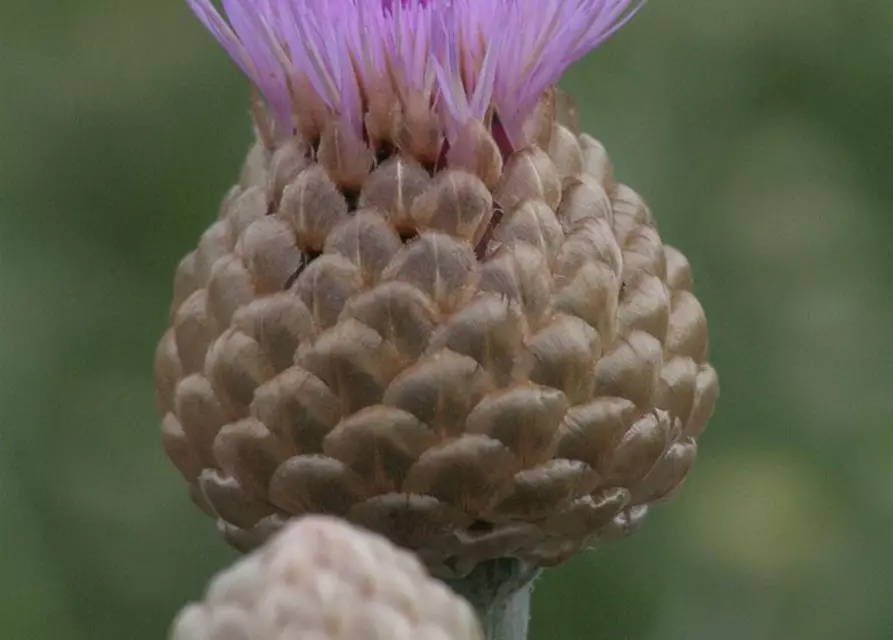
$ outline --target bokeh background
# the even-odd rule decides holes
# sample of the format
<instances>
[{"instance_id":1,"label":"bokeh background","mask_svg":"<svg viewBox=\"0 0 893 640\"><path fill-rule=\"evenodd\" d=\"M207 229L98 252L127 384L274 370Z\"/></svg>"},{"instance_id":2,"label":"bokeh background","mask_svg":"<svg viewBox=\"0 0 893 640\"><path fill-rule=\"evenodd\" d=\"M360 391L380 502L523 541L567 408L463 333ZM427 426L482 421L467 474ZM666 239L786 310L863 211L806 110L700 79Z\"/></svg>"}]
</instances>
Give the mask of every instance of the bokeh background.
<instances>
[{"instance_id":1,"label":"bokeh background","mask_svg":"<svg viewBox=\"0 0 893 640\"><path fill-rule=\"evenodd\" d=\"M751 0L747 2L653 2L626 30L568 74L565 85L578 100L582 124L608 145L620 177L647 196L666 240L685 250L695 267L696 289L711 322L713 359L720 373L722 398L685 491L675 503L654 512L642 533L549 571L535 593L532 639L877 639L893 637L893 416L891 240L893 236L893 16L888 0ZM164 637L169 620L184 601L198 596L209 575L234 560L209 521L188 502L177 474L160 450L151 374L154 345L165 325L173 268L196 241L236 173L250 138L246 83L180 2L3 2L0 16L0 637L19 640L156 639Z\"/></svg>"}]
</instances>

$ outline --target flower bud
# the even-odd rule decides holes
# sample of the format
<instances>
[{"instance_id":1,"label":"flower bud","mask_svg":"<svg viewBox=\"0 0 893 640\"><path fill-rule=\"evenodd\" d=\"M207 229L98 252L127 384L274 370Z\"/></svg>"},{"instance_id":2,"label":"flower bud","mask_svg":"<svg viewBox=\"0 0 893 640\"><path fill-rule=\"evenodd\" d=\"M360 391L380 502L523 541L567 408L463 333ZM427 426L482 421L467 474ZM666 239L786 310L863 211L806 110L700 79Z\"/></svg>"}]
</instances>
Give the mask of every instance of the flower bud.
<instances>
[{"instance_id":1,"label":"flower bud","mask_svg":"<svg viewBox=\"0 0 893 640\"><path fill-rule=\"evenodd\" d=\"M316 640L480 640L482 636L473 609L441 583L429 577L417 559L381 537L330 518L316 516L296 520L259 549L216 576L208 586L203 602L187 605L176 617L169 636L171 640L199 640L301 638Z\"/></svg>"}]
</instances>

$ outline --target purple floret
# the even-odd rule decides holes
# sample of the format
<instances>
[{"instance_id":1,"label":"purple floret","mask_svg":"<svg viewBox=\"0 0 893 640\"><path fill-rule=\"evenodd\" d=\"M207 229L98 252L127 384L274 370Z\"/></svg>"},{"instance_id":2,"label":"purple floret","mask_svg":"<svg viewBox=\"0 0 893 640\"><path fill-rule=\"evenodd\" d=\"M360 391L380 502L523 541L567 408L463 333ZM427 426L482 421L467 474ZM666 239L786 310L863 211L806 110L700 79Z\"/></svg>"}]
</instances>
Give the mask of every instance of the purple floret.
<instances>
[{"instance_id":1,"label":"purple floret","mask_svg":"<svg viewBox=\"0 0 893 640\"><path fill-rule=\"evenodd\" d=\"M262 94L274 117L277 135L289 135L306 98L294 87L308 87L332 114L361 135L373 95L402 101L412 97L426 102L440 117L448 137L456 136L468 119L482 120L494 112L510 141L523 145L523 126L544 90L558 81L567 68L616 32L639 10L640 0L223 0L219 11L210 0L186 0L191 8Z\"/></svg>"}]
</instances>

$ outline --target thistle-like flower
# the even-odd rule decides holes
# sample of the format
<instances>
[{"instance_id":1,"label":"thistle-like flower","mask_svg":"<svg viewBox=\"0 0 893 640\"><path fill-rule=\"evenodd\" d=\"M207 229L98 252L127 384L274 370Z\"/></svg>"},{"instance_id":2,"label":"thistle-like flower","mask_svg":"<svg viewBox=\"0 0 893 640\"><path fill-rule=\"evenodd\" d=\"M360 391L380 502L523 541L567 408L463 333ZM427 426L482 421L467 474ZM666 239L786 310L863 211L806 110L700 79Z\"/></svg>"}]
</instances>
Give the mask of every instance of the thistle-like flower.
<instances>
[{"instance_id":1,"label":"thistle-like flower","mask_svg":"<svg viewBox=\"0 0 893 640\"><path fill-rule=\"evenodd\" d=\"M428 576L420 562L411 554L395 547L384 538L331 518L312 516L293 522L261 549L245 557L212 579L203 602L186 606L173 623L171 640L219 640L239 638L249 640L299 639L316 640L480 640L482 636L473 609L444 585Z\"/></svg>"},{"instance_id":2,"label":"thistle-like flower","mask_svg":"<svg viewBox=\"0 0 893 640\"><path fill-rule=\"evenodd\" d=\"M189 0L191 7L255 85L256 142L239 182L225 198L218 217L177 270L169 329L158 346L156 376L165 447L203 509L216 518L226 538L242 550L255 547L295 515L322 513L340 516L412 549L439 575L463 575L483 561L510 556L538 566L557 564L583 548L636 529L651 504L675 494L695 458L696 442L713 410L719 387L709 362L706 317L693 293L691 268L681 252L663 245L647 205L630 188L616 182L604 147L576 129L572 104L554 87L564 70L622 26L637 10L627 0L224 0L222 13L206 0Z\"/></svg>"}]
</instances>

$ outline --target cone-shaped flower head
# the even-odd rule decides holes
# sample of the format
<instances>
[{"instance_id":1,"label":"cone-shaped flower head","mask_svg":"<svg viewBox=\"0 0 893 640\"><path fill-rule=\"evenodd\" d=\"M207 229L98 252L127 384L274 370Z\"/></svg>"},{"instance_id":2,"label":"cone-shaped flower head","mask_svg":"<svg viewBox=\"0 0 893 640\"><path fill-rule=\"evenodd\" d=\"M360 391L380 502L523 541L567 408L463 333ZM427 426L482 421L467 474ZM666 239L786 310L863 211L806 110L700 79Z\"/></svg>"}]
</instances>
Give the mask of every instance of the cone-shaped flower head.
<instances>
[{"instance_id":1,"label":"cone-shaped flower head","mask_svg":"<svg viewBox=\"0 0 893 640\"><path fill-rule=\"evenodd\" d=\"M256 111L260 137L214 223L178 268L169 328L157 351L156 376L165 447L203 509L216 517L226 537L241 549L253 548L291 517L315 512L342 516L417 552L437 573L463 573L482 560L510 555L535 564L554 564L606 537L628 533L642 520L649 504L674 494L695 458L696 444L717 399L717 378L709 362L706 317L692 291L692 272L682 253L663 245L648 207L630 188L616 182L603 146L574 127L573 110L553 86L564 67L602 40L630 15L627 2L538 0L355 2L347 0L227 0L224 19L208 2L193 0L193 7L263 93L267 107Z\"/></svg>"},{"instance_id":2,"label":"cone-shaped flower head","mask_svg":"<svg viewBox=\"0 0 893 640\"><path fill-rule=\"evenodd\" d=\"M410 553L396 548L384 538L331 518L315 516L297 520L264 546L219 574L211 581L203 602L186 606L174 622L170 640L224 640L237 638L247 640L301 639L314 640L480 640L482 636L473 609L441 583L428 575L419 561Z\"/></svg>"}]
</instances>

